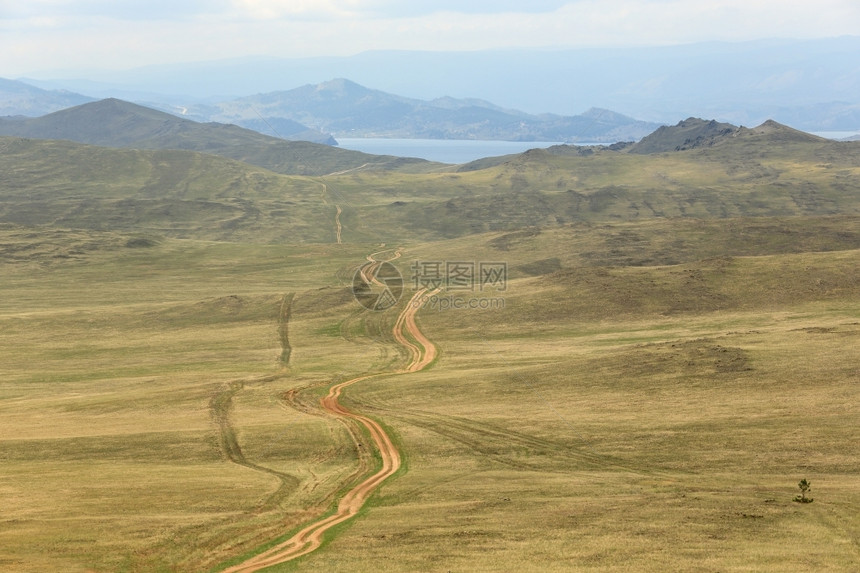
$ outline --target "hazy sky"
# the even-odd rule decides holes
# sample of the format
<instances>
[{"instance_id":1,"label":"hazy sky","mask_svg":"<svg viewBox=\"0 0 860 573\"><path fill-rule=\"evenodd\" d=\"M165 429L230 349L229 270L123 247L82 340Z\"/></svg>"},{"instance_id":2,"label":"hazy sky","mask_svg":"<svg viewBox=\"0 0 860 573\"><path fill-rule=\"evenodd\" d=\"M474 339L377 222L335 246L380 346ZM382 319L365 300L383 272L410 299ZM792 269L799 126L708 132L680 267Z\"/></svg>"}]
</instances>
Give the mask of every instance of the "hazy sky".
<instances>
[{"instance_id":1,"label":"hazy sky","mask_svg":"<svg viewBox=\"0 0 860 573\"><path fill-rule=\"evenodd\" d=\"M197 61L256 55L287 57L350 55L376 49L435 50L471 50L510 47L561 47L659 45L718 40L734 41L767 38L813 38L860 34L860 2L853 0L576 0L567 2L551 0L173 0L0 0L0 78L68 70L127 69L150 64Z\"/></svg>"}]
</instances>

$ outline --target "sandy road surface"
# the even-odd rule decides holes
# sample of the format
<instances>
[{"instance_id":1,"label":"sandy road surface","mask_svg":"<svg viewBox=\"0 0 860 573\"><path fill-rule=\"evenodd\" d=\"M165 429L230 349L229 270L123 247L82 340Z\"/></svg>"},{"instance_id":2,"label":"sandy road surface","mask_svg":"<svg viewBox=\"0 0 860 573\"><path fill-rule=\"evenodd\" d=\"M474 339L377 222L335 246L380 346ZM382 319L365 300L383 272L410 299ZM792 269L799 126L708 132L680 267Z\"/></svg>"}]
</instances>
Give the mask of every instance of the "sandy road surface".
<instances>
[{"instance_id":1,"label":"sandy road surface","mask_svg":"<svg viewBox=\"0 0 860 573\"><path fill-rule=\"evenodd\" d=\"M437 356L436 347L419 330L415 321L415 315L420 308L423 297L431 296L438 291L418 290L398 317L393 330L394 338L409 351L410 359L404 368L395 372L372 374L355 378L331 387L329 393L321 401L322 408L330 414L355 420L367 429L382 459L382 467L346 493L340 501L334 514L316 520L308 524L291 538L244 562L226 569L226 573L247 573L291 560L311 552L319 547L326 531L356 514L379 485L398 470L401 464L401 457L397 448L380 424L373 419L352 412L340 404L338 400L344 388L361 381L374 377L399 373L417 372L427 367Z\"/></svg>"},{"instance_id":2,"label":"sandy road surface","mask_svg":"<svg viewBox=\"0 0 860 573\"><path fill-rule=\"evenodd\" d=\"M368 255L366 258L369 264L362 266L359 270L363 280L366 284L374 284L385 289L387 286L376 278L376 274L379 268L383 263L392 261L400 258L401 254L400 249L387 249ZM383 260L376 259L376 255L394 250L394 254L391 258Z\"/></svg>"}]
</instances>

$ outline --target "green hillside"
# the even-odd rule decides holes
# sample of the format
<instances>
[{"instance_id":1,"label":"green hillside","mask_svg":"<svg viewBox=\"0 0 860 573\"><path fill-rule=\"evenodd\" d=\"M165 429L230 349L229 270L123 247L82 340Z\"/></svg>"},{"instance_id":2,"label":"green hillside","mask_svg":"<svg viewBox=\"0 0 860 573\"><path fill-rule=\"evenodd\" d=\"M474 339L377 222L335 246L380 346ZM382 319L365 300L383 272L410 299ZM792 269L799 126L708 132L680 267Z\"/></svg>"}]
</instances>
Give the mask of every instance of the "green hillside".
<instances>
[{"instance_id":1,"label":"green hillside","mask_svg":"<svg viewBox=\"0 0 860 573\"><path fill-rule=\"evenodd\" d=\"M119 150L59 141L0 138L0 168L4 183L0 193L0 221L22 225L82 229L136 231L165 236L237 241L326 242L333 237L330 208L325 204L321 185L306 178L283 176L248 164L188 151Z\"/></svg>"},{"instance_id":2,"label":"green hillside","mask_svg":"<svg viewBox=\"0 0 860 573\"><path fill-rule=\"evenodd\" d=\"M752 129L742 129L712 145L678 152L639 154L624 146L580 148L562 146L470 165L465 169L452 166L423 174L366 167L315 178L284 176L243 163L185 151L116 150L64 142L1 138L4 151L0 160L6 183L0 208L0 220L25 224L51 224L75 228L144 230L181 237L232 240L328 242L333 236L335 209L340 208L344 236L353 241L388 241L444 239L491 231L507 231L530 227L672 218L782 217L812 215L860 214L860 195L855 184L860 176L860 144L824 140L771 123Z\"/></svg>"},{"instance_id":3,"label":"green hillside","mask_svg":"<svg viewBox=\"0 0 860 573\"><path fill-rule=\"evenodd\" d=\"M728 217L859 214L860 204L857 183L860 172L860 147L853 142L832 142L787 129L762 127L745 131L719 145L676 152L645 154L631 153L626 149L558 147L471 165L466 170L417 176L359 172L326 178L329 187L356 206L365 203L367 215L357 221L355 230L363 230L361 221L372 221L375 229L385 228L393 236L415 235L427 238L449 238L477 232L560 225L581 222L609 222L661 218L724 218Z\"/></svg>"},{"instance_id":4,"label":"green hillside","mask_svg":"<svg viewBox=\"0 0 860 573\"><path fill-rule=\"evenodd\" d=\"M772 142L796 142L823 143L825 139L793 129L770 120L755 128L738 127L727 123L719 123L714 120L708 121L696 118L689 118L671 127L663 126L630 147L627 152L645 154L672 151L679 151L725 144L737 138L747 138L757 136L765 136Z\"/></svg>"}]
</instances>

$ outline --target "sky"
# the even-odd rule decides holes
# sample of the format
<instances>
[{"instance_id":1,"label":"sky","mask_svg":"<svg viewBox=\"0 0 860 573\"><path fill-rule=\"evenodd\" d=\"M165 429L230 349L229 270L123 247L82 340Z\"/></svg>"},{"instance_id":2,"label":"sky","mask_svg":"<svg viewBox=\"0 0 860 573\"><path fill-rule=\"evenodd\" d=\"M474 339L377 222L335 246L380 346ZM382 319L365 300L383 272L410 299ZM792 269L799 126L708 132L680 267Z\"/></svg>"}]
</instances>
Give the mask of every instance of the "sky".
<instances>
[{"instance_id":1,"label":"sky","mask_svg":"<svg viewBox=\"0 0 860 573\"><path fill-rule=\"evenodd\" d=\"M550 48L605 46L656 46L711 41L742 41L769 38L821 38L860 34L860 3L856 0L474 0L97 0L0 0L0 77L55 75L61 71L122 70L157 64L227 59L249 56L299 57L352 55L369 50L414 50L451 51L527 47Z\"/></svg>"}]
</instances>

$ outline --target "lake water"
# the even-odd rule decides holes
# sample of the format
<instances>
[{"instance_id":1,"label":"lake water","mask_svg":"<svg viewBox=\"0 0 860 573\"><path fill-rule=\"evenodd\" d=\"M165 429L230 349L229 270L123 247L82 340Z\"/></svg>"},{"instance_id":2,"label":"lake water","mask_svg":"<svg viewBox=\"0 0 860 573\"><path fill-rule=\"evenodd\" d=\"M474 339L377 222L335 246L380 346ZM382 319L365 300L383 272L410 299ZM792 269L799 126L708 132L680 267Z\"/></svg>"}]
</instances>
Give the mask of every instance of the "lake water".
<instances>
[{"instance_id":1,"label":"lake water","mask_svg":"<svg viewBox=\"0 0 860 573\"><path fill-rule=\"evenodd\" d=\"M469 140L403 139L365 138L346 138L336 137L340 147L372 154L401 156L402 157L416 157L439 162L456 164L465 163L486 157L521 153L532 148L546 148L562 142L524 142Z\"/></svg>"},{"instance_id":2,"label":"lake water","mask_svg":"<svg viewBox=\"0 0 860 573\"><path fill-rule=\"evenodd\" d=\"M542 148L563 144L563 142L523 142L476 140L418 139L372 138L344 138L336 137L340 147L372 154L422 158L432 161L455 164L466 163L481 158L520 153L529 149ZM822 137L837 139L858 134L858 131L826 131L828 132L813 132ZM579 145L597 145L593 143L583 143Z\"/></svg>"}]
</instances>

